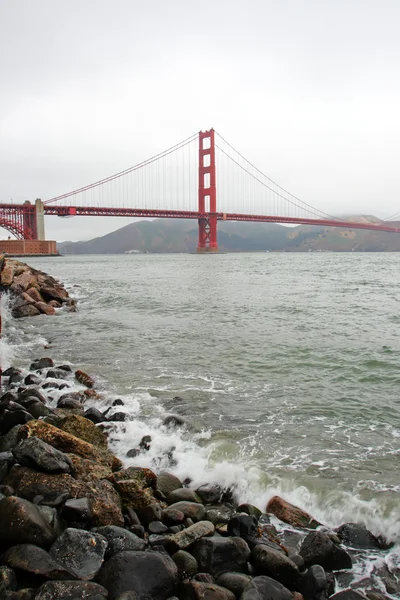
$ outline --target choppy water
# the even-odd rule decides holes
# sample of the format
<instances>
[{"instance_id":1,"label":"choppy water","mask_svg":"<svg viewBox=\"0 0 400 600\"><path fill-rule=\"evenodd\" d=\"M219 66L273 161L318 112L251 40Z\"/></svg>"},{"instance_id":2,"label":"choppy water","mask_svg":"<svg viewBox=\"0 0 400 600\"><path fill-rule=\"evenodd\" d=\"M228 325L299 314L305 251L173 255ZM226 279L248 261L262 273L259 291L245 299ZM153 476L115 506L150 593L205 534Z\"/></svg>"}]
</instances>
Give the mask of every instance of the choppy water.
<instances>
[{"instance_id":1,"label":"choppy water","mask_svg":"<svg viewBox=\"0 0 400 600\"><path fill-rule=\"evenodd\" d=\"M157 469L166 468L200 483L213 480L235 485L240 500L253 502L262 508L275 492L303 507L329 526L348 521L362 521L376 533L383 533L400 542L400 254L272 254L211 255L171 255L87 256L29 260L30 264L60 278L79 299L79 313L60 312L55 318L43 317L6 323L6 343L2 348L3 360L27 366L30 358L51 354L58 362L68 361L94 375L106 399L122 398L133 418L123 434L113 436L113 449L122 457L148 433L154 438L150 451L138 459L140 463ZM164 416L173 412L185 416L195 431L170 431L161 425ZM45 341L51 341L51 350L42 350Z\"/></svg>"}]
</instances>

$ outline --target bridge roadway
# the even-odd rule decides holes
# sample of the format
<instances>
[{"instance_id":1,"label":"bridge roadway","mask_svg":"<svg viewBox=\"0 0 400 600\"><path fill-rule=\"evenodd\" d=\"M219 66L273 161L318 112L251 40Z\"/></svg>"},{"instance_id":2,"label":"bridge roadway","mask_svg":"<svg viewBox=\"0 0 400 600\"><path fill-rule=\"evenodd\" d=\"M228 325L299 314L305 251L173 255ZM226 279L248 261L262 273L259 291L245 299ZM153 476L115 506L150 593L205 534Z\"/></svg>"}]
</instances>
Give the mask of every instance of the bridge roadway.
<instances>
[{"instance_id":1,"label":"bridge roadway","mask_svg":"<svg viewBox=\"0 0 400 600\"><path fill-rule=\"evenodd\" d=\"M46 215L53 215L61 217L76 216L117 216L149 218L174 218L200 220L212 217L216 217L218 221L238 221L261 222L270 222L282 224L305 225L312 225L317 226L372 230L396 233L400 232L400 228L387 225L388 224L374 224L365 222L353 222L342 220L317 219L277 216L258 215L235 213L202 213L197 211L163 210L124 208L75 207L51 205L44 205L44 211Z\"/></svg>"}]
</instances>

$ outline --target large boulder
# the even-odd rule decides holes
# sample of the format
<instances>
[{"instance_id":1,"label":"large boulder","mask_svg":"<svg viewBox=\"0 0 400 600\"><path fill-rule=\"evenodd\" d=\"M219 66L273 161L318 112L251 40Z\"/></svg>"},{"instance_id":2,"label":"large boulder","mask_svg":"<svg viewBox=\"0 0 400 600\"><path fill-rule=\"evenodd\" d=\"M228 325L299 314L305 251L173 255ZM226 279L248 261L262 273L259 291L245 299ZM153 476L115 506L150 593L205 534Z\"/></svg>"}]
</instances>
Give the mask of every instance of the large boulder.
<instances>
[{"instance_id":1,"label":"large boulder","mask_svg":"<svg viewBox=\"0 0 400 600\"><path fill-rule=\"evenodd\" d=\"M19 439L24 439L35 436L62 452L75 454L87 459L104 464L114 470L121 468L121 462L106 449L101 449L85 441L46 422L34 420L21 427L18 433ZM86 420L89 423L94 426L90 421Z\"/></svg>"},{"instance_id":2,"label":"large boulder","mask_svg":"<svg viewBox=\"0 0 400 600\"><path fill-rule=\"evenodd\" d=\"M328 589L329 584L327 578L324 568L319 565L313 565L301 576L299 584L299 590L303 595L306 600L326 600L329 594Z\"/></svg>"},{"instance_id":3,"label":"large boulder","mask_svg":"<svg viewBox=\"0 0 400 600\"><path fill-rule=\"evenodd\" d=\"M105 433L95 425L92 421L82 416L76 415L71 415L61 422L60 429L99 448L107 449L107 437Z\"/></svg>"},{"instance_id":4,"label":"large boulder","mask_svg":"<svg viewBox=\"0 0 400 600\"><path fill-rule=\"evenodd\" d=\"M97 578L98 582L109 591L109 600L116 600L121 593L131 590L143 595L147 594L155 600L165 600L174 593L178 578L177 568L173 560L166 554L156 552L127 551L120 552L109 559L102 568Z\"/></svg>"},{"instance_id":5,"label":"large boulder","mask_svg":"<svg viewBox=\"0 0 400 600\"><path fill-rule=\"evenodd\" d=\"M295 563L282 553L271 548L265 545L256 545L252 551L252 555L258 574L270 577L278 581L291 590L297 590L300 576L299 570Z\"/></svg>"},{"instance_id":6,"label":"large boulder","mask_svg":"<svg viewBox=\"0 0 400 600\"><path fill-rule=\"evenodd\" d=\"M344 545L359 549L382 549L382 542L375 536L363 525L355 523L347 523L340 526L336 531L339 538Z\"/></svg>"},{"instance_id":7,"label":"large boulder","mask_svg":"<svg viewBox=\"0 0 400 600\"><path fill-rule=\"evenodd\" d=\"M182 482L174 475L165 471L163 471L158 474L157 479L157 489L163 493L166 497L173 491L177 489L182 488Z\"/></svg>"},{"instance_id":8,"label":"large boulder","mask_svg":"<svg viewBox=\"0 0 400 600\"><path fill-rule=\"evenodd\" d=\"M74 454L68 454L67 456L71 463L72 467L71 472L74 478L79 479L77 480L87 482L104 479L108 479L112 474L111 468L103 464L90 460L82 458Z\"/></svg>"},{"instance_id":9,"label":"large boulder","mask_svg":"<svg viewBox=\"0 0 400 600\"><path fill-rule=\"evenodd\" d=\"M153 490L156 483L156 475L149 469L134 467L130 467L113 474L110 478L110 480L121 497L124 505L130 507L135 510L142 510L155 502Z\"/></svg>"},{"instance_id":10,"label":"large boulder","mask_svg":"<svg viewBox=\"0 0 400 600\"><path fill-rule=\"evenodd\" d=\"M291 525L294 527L300 527L314 529L318 527L321 524L313 518L310 514L286 501L282 498L278 496L274 496L268 503L265 512L274 514L278 519Z\"/></svg>"},{"instance_id":11,"label":"large boulder","mask_svg":"<svg viewBox=\"0 0 400 600\"><path fill-rule=\"evenodd\" d=\"M250 551L246 543L240 538L227 538L214 536L212 537L203 537L194 544L190 549L191 554L195 557L199 565L200 570L216 576L229 571L247 572L247 561L250 555Z\"/></svg>"},{"instance_id":12,"label":"large boulder","mask_svg":"<svg viewBox=\"0 0 400 600\"><path fill-rule=\"evenodd\" d=\"M47 548L54 542L56 535L54 531L39 511L37 507L24 499L13 496L9 496L0 500L0 545L6 548L18 544L32 544Z\"/></svg>"},{"instance_id":13,"label":"large boulder","mask_svg":"<svg viewBox=\"0 0 400 600\"><path fill-rule=\"evenodd\" d=\"M146 546L146 542L130 531L121 527L113 526L105 526L94 528L92 531L101 535L106 539L108 543L105 558L108 559L119 552L128 551L140 551L144 550Z\"/></svg>"},{"instance_id":14,"label":"large boulder","mask_svg":"<svg viewBox=\"0 0 400 600\"><path fill-rule=\"evenodd\" d=\"M267 576L257 576L246 586L239 600L293 600L293 594L284 586L282 584Z\"/></svg>"},{"instance_id":15,"label":"large boulder","mask_svg":"<svg viewBox=\"0 0 400 600\"><path fill-rule=\"evenodd\" d=\"M59 536L52 546L49 552L50 556L78 579L87 580L92 580L99 571L102 565L108 544L107 539L100 534L72 528L68 528Z\"/></svg>"},{"instance_id":16,"label":"large boulder","mask_svg":"<svg viewBox=\"0 0 400 600\"><path fill-rule=\"evenodd\" d=\"M51 473L70 473L72 465L70 460L65 454L54 448L39 438L31 437L20 442L13 450L14 456L20 465L38 469Z\"/></svg>"},{"instance_id":17,"label":"large boulder","mask_svg":"<svg viewBox=\"0 0 400 600\"><path fill-rule=\"evenodd\" d=\"M182 600L235 600L235 595L227 589L213 583L209 583L193 581L183 583L180 598Z\"/></svg>"},{"instance_id":18,"label":"large boulder","mask_svg":"<svg viewBox=\"0 0 400 600\"><path fill-rule=\"evenodd\" d=\"M39 575L54 580L69 580L75 576L66 568L58 563L42 548L36 545L28 544L20 544L11 547L2 555L2 562L12 568L27 572L35 575Z\"/></svg>"},{"instance_id":19,"label":"large boulder","mask_svg":"<svg viewBox=\"0 0 400 600\"><path fill-rule=\"evenodd\" d=\"M34 597L35 600L107 600L108 596L107 590L97 583L78 581L51 581L41 585Z\"/></svg>"},{"instance_id":20,"label":"large boulder","mask_svg":"<svg viewBox=\"0 0 400 600\"><path fill-rule=\"evenodd\" d=\"M307 567L318 564L328 571L347 569L352 568L352 560L349 554L339 546L334 543L327 534L319 531L310 532L303 542L299 553L303 558Z\"/></svg>"},{"instance_id":21,"label":"large boulder","mask_svg":"<svg viewBox=\"0 0 400 600\"><path fill-rule=\"evenodd\" d=\"M22 497L32 501L38 495L44 496L44 503L51 501L58 496L63 497L64 501L69 498L88 498L90 509L95 526L115 525L120 526L124 524L120 497L110 482L106 480L83 482L78 481L68 474L51 474L37 472L25 467L14 465L5 480L6 485L10 486Z\"/></svg>"}]
</instances>

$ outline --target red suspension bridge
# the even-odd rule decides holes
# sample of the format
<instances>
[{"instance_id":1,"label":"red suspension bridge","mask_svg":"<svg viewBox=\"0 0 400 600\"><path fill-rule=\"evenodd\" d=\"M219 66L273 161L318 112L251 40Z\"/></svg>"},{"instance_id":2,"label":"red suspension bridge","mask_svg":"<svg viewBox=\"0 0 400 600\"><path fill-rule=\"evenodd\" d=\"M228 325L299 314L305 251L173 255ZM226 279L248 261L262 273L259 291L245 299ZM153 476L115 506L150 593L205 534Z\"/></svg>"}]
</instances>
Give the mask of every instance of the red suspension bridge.
<instances>
[{"instance_id":1,"label":"red suspension bridge","mask_svg":"<svg viewBox=\"0 0 400 600\"><path fill-rule=\"evenodd\" d=\"M6 203L0 204L0 226L21 240L44 240L44 215L54 215L59 217L76 216L113 216L194 219L198 221L198 252L214 252L218 251L217 232L217 221L250 221L313 225L394 232L400 232L389 220L378 223L360 222L341 220L318 209L303 201L280 186L248 160L215 131L211 129L194 135L149 159L108 177L72 191L44 201L38 200L33 204L28 201L23 204ZM400 217L396 214L391 219Z\"/></svg>"}]
</instances>

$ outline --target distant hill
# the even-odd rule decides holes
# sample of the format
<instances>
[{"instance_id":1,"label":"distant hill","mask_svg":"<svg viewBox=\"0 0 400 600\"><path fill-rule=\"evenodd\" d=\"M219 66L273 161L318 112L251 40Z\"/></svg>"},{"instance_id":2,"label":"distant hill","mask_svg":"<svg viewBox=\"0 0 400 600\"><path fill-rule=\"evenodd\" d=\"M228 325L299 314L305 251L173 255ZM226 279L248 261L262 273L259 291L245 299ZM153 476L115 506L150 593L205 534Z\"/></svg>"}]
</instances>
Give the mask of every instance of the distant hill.
<instances>
[{"instance_id":1,"label":"distant hill","mask_svg":"<svg viewBox=\"0 0 400 600\"><path fill-rule=\"evenodd\" d=\"M218 222L218 236L219 250L227 252L260 251L281 251L302 252L311 250L316 251L400 251L400 234L373 231L311 226L286 227L282 225L271 223L234 222ZM86 241L58 243L58 248L62 254L120 254L132 250L154 253L195 252L197 245L197 223L193 220L167 219L156 219L135 222L106 235ZM372 216L359 215L346 219L376 223L380 220Z\"/></svg>"}]
</instances>

